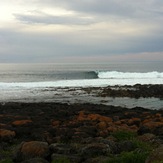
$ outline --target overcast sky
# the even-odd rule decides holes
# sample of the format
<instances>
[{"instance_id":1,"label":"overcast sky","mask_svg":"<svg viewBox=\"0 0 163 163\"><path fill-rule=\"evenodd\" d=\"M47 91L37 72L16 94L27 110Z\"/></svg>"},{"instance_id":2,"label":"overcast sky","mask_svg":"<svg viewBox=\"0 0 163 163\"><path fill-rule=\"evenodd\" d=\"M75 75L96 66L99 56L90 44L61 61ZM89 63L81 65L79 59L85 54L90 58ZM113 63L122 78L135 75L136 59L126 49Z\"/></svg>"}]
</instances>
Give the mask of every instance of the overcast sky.
<instances>
[{"instance_id":1,"label":"overcast sky","mask_svg":"<svg viewBox=\"0 0 163 163\"><path fill-rule=\"evenodd\" d=\"M163 0L111 0L0 0L0 62L71 62L96 62L119 61L163 61Z\"/></svg>"}]
</instances>

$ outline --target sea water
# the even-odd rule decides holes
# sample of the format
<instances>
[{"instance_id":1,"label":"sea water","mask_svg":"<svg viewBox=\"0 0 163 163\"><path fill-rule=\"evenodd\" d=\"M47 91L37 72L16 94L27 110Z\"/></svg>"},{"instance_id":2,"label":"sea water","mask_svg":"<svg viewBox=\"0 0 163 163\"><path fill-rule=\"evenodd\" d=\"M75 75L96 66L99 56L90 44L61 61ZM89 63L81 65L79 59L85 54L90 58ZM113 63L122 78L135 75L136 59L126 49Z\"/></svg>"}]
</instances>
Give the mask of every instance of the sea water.
<instances>
[{"instance_id":1,"label":"sea water","mask_svg":"<svg viewBox=\"0 0 163 163\"><path fill-rule=\"evenodd\" d=\"M49 102L84 102L101 103L102 99L98 98L98 99L91 95L87 95L83 92L78 90L79 87L103 87L117 85L123 85L146 84L163 84L163 62L112 62L108 63L74 64L75 63L69 64L66 63L60 64L61 63L53 64L0 64L0 102L14 102L18 101L31 102L42 102L40 101ZM163 106L163 102L157 98L155 102L153 98L150 103L159 103L159 107ZM119 99L119 106L126 105L126 103L132 103L125 100ZM113 98L109 103L109 99L105 99L105 104L112 104L114 103ZM73 88L74 92L68 93L70 91L65 91L65 90ZM136 100L138 105L141 102ZM118 104L117 100L116 98L115 104ZM149 99L147 103L150 105ZM83 98L87 96L90 98ZM121 103L124 101L125 104ZM89 101L86 100L89 99Z\"/></svg>"}]
</instances>

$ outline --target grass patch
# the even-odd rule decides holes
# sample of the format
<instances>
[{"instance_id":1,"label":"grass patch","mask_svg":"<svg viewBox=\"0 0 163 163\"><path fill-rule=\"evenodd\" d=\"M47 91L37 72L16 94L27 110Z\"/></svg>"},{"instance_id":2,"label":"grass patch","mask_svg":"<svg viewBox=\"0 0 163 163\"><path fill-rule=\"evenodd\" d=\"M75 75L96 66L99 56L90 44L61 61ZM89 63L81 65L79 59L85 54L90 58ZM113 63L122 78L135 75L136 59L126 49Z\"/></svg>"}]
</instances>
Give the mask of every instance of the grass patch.
<instances>
[{"instance_id":1,"label":"grass patch","mask_svg":"<svg viewBox=\"0 0 163 163\"><path fill-rule=\"evenodd\" d=\"M127 131L115 131L117 132L113 132L111 135L117 139L119 141L130 140L136 137L138 135L136 133Z\"/></svg>"},{"instance_id":2,"label":"grass patch","mask_svg":"<svg viewBox=\"0 0 163 163\"><path fill-rule=\"evenodd\" d=\"M112 137L113 136L119 141L117 142L122 142L128 140L129 140L133 143L134 147L134 151L124 152L123 152L118 155L112 155L110 159L109 157L108 160L103 163L144 163L147 158L154 147L153 148L152 144L145 142L143 142L137 139L137 134L132 132L126 131L118 131L113 133L112 132ZM160 163L162 163L161 161Z\"/></svg>"},{"instance_id":3,"label":"grass patch","mask_svg":"<svg viewBox=\"0 0 163 163\"><path fill-rule=\"evenodd\" d=\"M51 162L53 163L71 163L69 159L64 157L62 158L56 158L56 159Z\"/></svg>"},{"instance_id":4,"label":"grass patch","mask_svg":"<svg viewBox=\"0 0 163 163\"><path fill-rule=\"evenodd\" d=\"M154 149L153 148L151 144L146 142L143 142L135 138L132 140L132 141L135 147L135 148L140 149L145 151L150 152Z\"/></svg>"},{"instance_id":5,"label":"grass patch","mask_svg":"<svg viewBox=\"0 0 163 163\"><path fill-rule=\"evenodd\" d=\"M12 163L12 159L10 159L12 156L12 150L10 149L6 149L8 150L2 150L0 151L0 155L2 160L0 160L0 163Z\"/></svg>"},{"instance_id":6,"label":"grass patch","mask_svg":"<svg viewBox=\"0 0 163 163\"><path fill-rule=\"evenodd\" d=\"M5 160L0 160L0 163L12 163L14 162L10 159L3 159Z\"/></svg>"},{"instance_id":7,"label":"grass patch","mask_svg":"<svg viewBox=\"0 0 163 163\"><path fill-rule=\"evenodd\" d=\"M144 163L146 159L149 154L148 152L144 152L138 153L133 151L131 152L123 152L119 155L117 156L113 156L115 157L111 158L104 162L102 163Z\"/></svg>"}]
</instances>

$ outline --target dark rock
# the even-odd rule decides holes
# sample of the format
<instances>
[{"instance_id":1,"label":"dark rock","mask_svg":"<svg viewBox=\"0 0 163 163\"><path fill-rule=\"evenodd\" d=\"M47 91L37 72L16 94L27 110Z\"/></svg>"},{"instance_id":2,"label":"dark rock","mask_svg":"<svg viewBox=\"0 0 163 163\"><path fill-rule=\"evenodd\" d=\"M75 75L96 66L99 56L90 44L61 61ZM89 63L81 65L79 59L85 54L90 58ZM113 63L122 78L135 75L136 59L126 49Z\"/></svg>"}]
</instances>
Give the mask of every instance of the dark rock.
<instances>
[{"instance_id":1,"label":"dark rock","mask_svg":"<svg viewBox=\"0 0 163 163\"><path fill-rule=\"evenodd\" d=\"M82 148L81 151L81 156L88 158L89 157L93 157L101 155L106 155L110 153L111 151L111 149L109 145L108 144L98 143L92 143L94 144L89 144Z\"/></svg>"},{"instance_id":2,"label":"dark rock","mask_svg":"<svg viewBox=\"0 0 163 163\"><path fill-rule=\"evenodd\" d=\"M110 153L112 154L116 154L120 151L118 151L119 149L117 143L113 141L105 139L101 138L103 139L96 140L96 142L102 143L108 145L110 149Z\"/></svg>"},{"instance_id":3,"label":"dark rock","mask_svg":"<svg viewBox=\"0 0 163 163\"><path fill-rule=\"evenodd\" d=\"M138 135L142 135L146 133L151 133L151 131L148 127L144 126L141 126L138 130L138 132L137 130Z\"/></svg>"},{"instance_id":4,"label":"dark rock","mask_svg":"<svg viewBox=\"0 0 163 163\"><path fill-rule=\"evenodd\" d=\"M68 144L61 144L57 143L55 144L51 144L49 147L51 153L64 154L68 155L69 154L76 154L77 153L75 147L72 146Z\"/></svg>"},{"instance_id":5,"label":"dark rock","mask_svg":"<svg viewBox=\"0 0 163 163\"><path fill-rule=\"evenodd\" d=\"M163 126L159 126L161 127L157 127L153 130L153 134L161 136L163 136Z\"/></svg>"},{"instance_id":6,"label":"dark rock","mask_svg":"<svg viewBox=\"0 0 163 163\"><path fill-rule=\"evenodd\" d=\"M120 153L126 151L124 152L129 152L134 150L136 148L134 143L132 141L128 140L121 142L118 144L119 152Z\"/></svg>"},{"instance_id":7,"label":"dark rock","mask_svg":"<svg viewBox=\"0 0 163 163\"><path fill-rule=\"evenodd\" d=\"M60 136L60 140L63 142L69 142L71 140L73 135L74 135L74 129L70 129L67 127L60 127L62 128L58 128L56 131L56 136Z\"/></svg>"},{"instance_id":8,"label":"dark rock","mask_svg":"<svg viewBox=\"0 0 163 163\"><path fill-rule=\"evenodd\" d=\"M82 126L78 128L79 133L80 132L83 132L87 134L88 136L86 137L95 137L97 132L97 130L95 126Z\"/></svg>"}]
</instances>

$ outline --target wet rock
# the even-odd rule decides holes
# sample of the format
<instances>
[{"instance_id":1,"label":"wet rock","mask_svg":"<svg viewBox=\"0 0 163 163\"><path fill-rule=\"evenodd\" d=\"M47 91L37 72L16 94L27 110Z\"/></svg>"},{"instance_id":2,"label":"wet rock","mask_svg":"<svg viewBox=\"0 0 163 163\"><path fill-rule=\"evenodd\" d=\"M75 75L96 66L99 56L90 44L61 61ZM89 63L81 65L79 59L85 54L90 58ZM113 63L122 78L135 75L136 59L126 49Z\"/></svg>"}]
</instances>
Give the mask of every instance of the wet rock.
<instances>
[{"instance_id":1,"label":"wet rock","mask_svg":"<svg viewBox=\"0 0 163 163\"><path fill-rule=\"evenodd\" d=\"M28 160L29 159L38 157L42 158L46 158L49 154L49 148L47 143L45 142L35 141L32 141L28 142L24 142L20 144L14 152L14 160L15 162L19 162L24 160Z\"/></svg>"},{"instance_id":2,"label":"wet rock","mask_svg":"<svg viewBox=\"0 0 163 163\"><path fill-rule=\"evenodd\" d=\"M11 142L15 136L16 135L15 131L8 130L4 129L0 129L0 140L3 141Z\"/></svg>"},{"instance_id":3,"label":"wet rock","mask_svg":"<svg viewBox=\"0 0 163 163\"><path fill-rule=\"evenodd\" d=\"M163 144L161 145L153 151L150 155L146 160L145 163L151 163L156 162L163 161Z\"/></svg>"}]
</instances>

